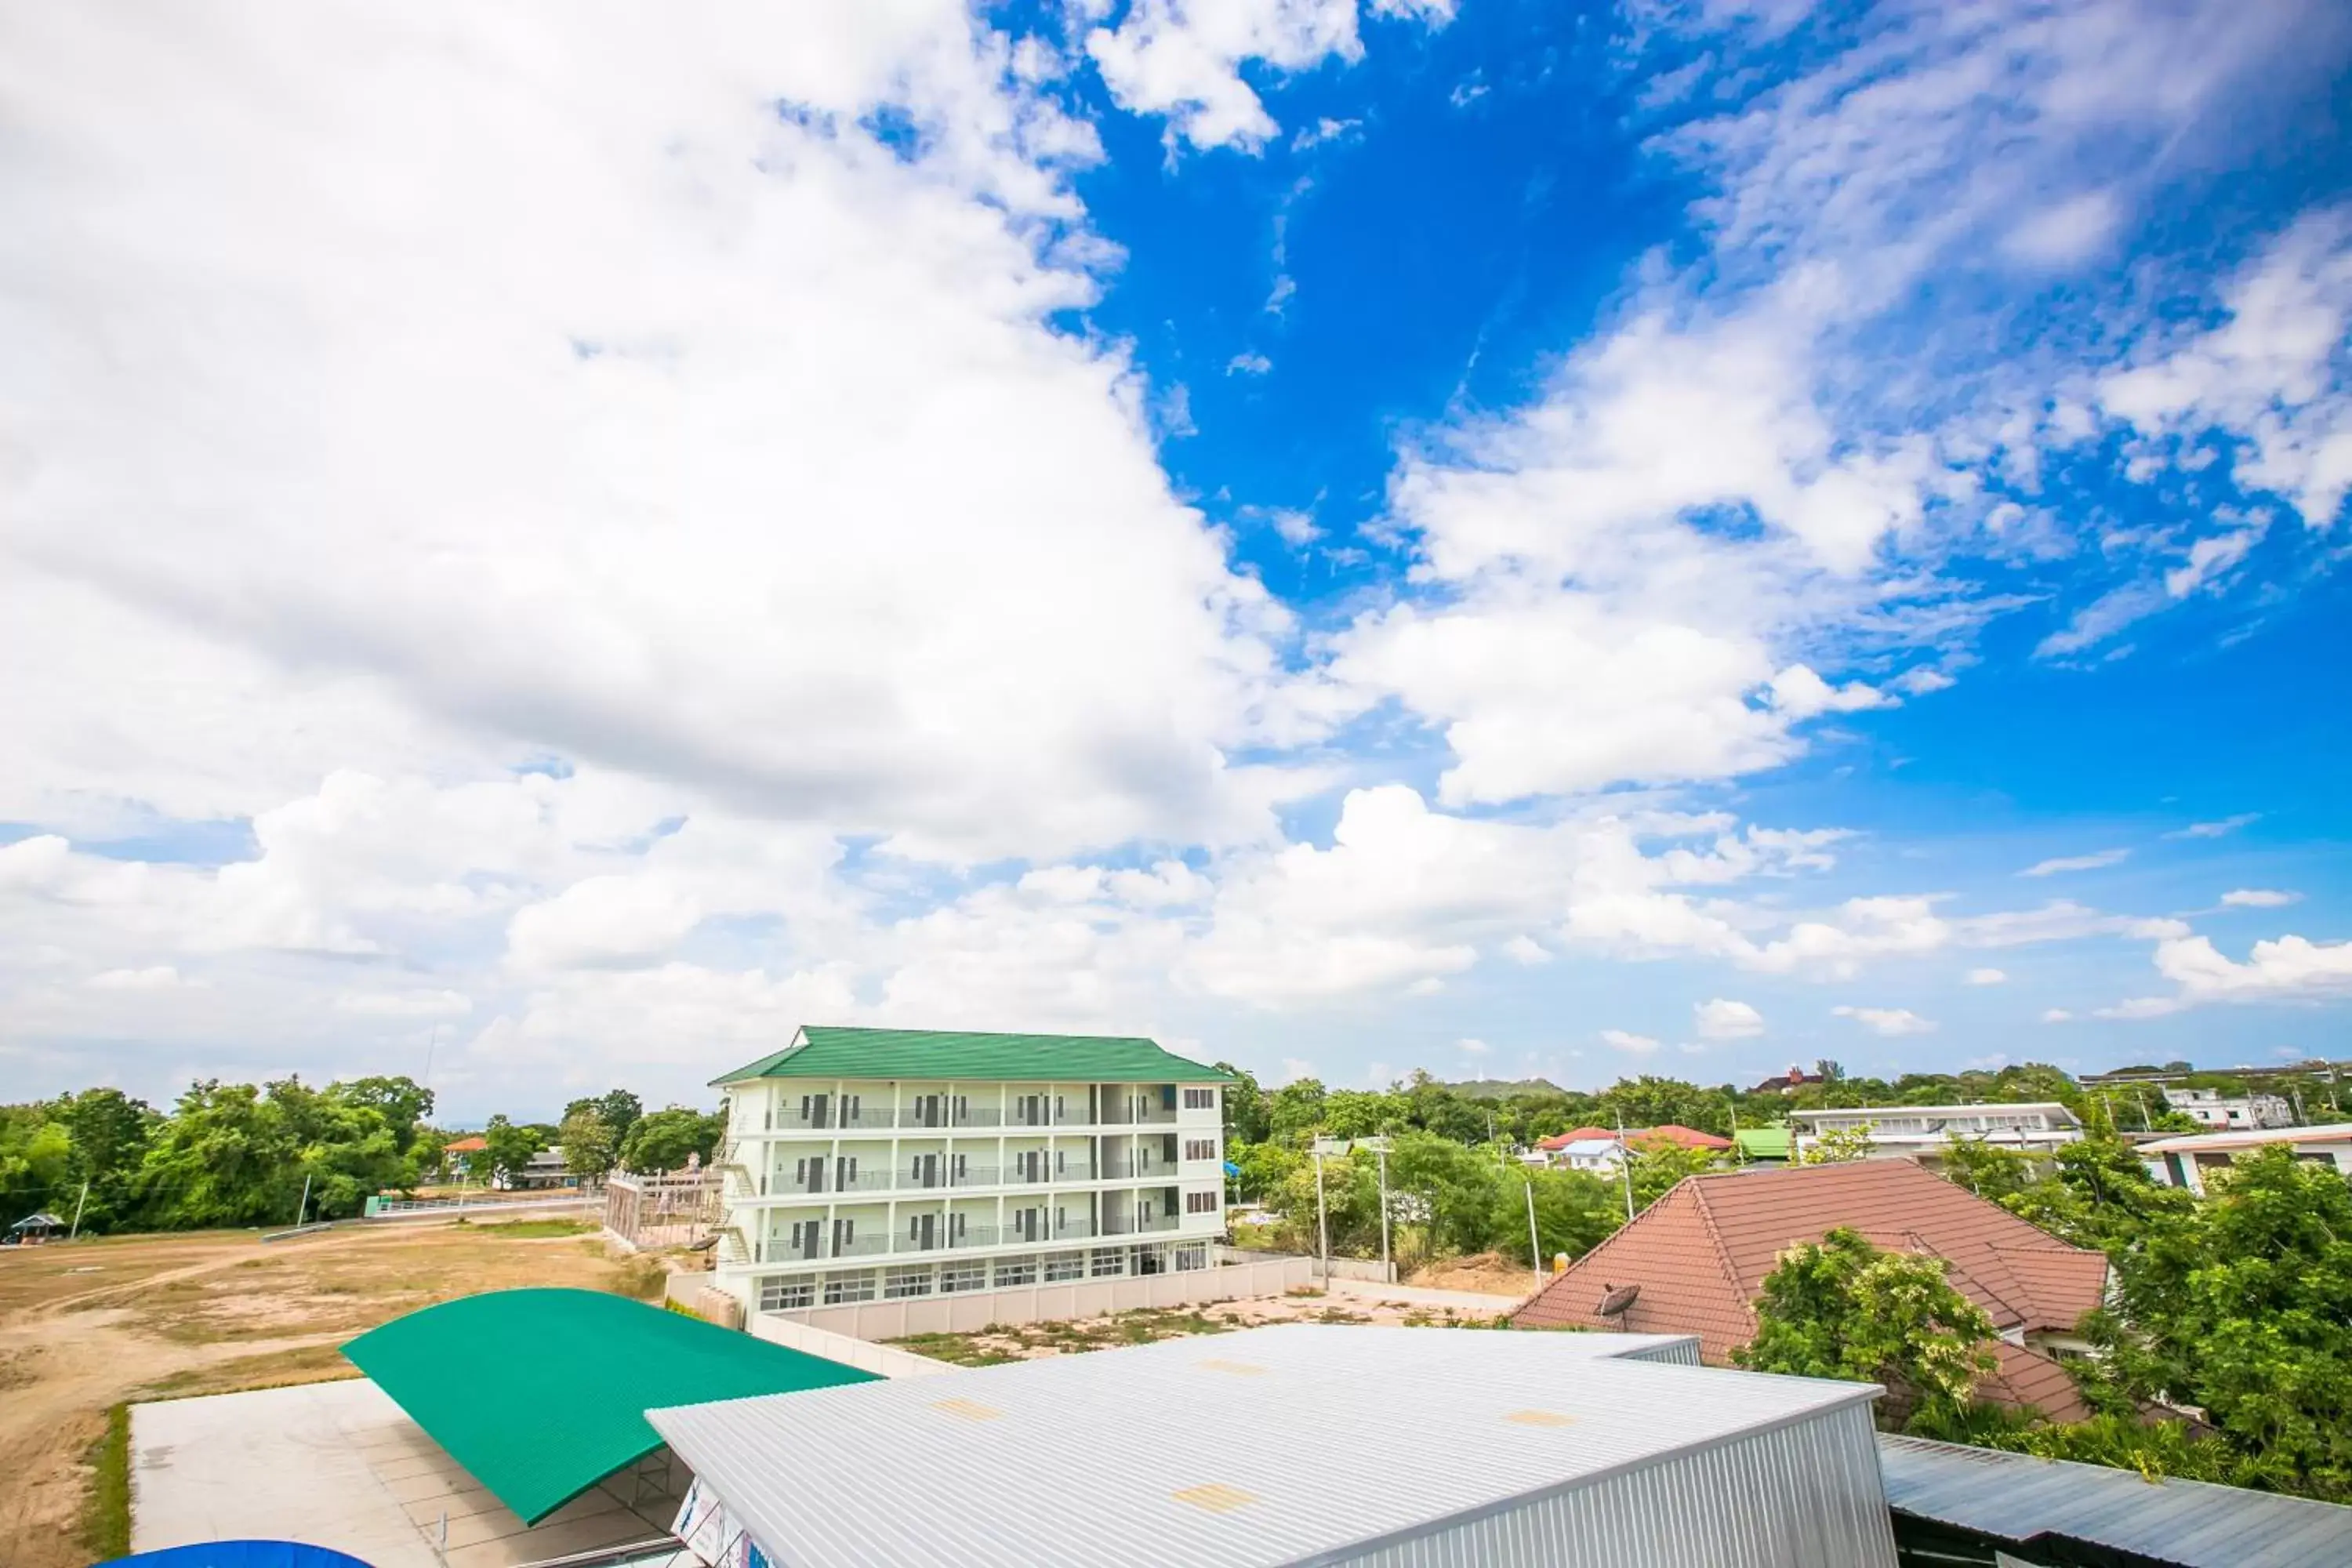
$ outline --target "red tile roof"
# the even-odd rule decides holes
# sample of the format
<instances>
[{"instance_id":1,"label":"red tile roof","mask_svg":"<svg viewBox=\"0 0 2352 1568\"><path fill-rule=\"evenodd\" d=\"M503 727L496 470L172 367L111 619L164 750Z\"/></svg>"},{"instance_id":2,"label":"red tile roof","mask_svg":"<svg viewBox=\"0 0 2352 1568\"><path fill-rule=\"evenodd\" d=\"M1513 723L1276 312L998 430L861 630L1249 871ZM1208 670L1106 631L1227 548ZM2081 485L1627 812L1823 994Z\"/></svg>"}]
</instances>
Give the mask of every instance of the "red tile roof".
<instances>
[{"instance_id":1,"label":"red tile roof","mask_svg":"<svg viewBox=\"0 0 2352 1568\"><path fill-rule=\"evenodd\" d=\"M1905 1160L1704 1174L1687 1179L1560 1275L1513 1316L1517 1325L1619 1328L1627 1331L1698 1333L1705 1360L1721 1364L1757 1331L1752 1304L1782 1250L1843 1226L1859 1231L1881 1247L1942 1257L1951 1265L1951 1279L2004 1331L2066 1331L2103 1299L2106 1264L2103 1254L2067 1247L2030 1224ZM2006 1346L2000 1372L1983 1385L1988 1398L2029 1405L2059 1397L2058 1383L2078 1405L2067 1374L2039 1352ZM1638 1284L1639 1296L1621 1316L1602 1320L1597 1307L1611 1289Z\"/></svg>"},{"instance_id":2,"label":"red tile roof","mask_svg":"<svg viewBox=\"0 0 2352 1568\"><path fill-rule=\"evenodd\" d=\"M471 1136L446 1143L443 1147L445 1153L465 1153L487 1151L487 1141L481 1136Z\"/></svg>"},{"instance_id":3,"label":"red tile roof","mask_svg":"<svg viewBox=\"0 0 2352 1568\"><path fill-rule=\"evenodd\" d=\"M1617 1135L1613 1130L1592 1127L1584 1127L1572 1130L1538 1141L1538 1147L1549 1151L1557 1151L1574 1142L1602 1140L1614 1140Z\"/></svg>"}]
</instances>

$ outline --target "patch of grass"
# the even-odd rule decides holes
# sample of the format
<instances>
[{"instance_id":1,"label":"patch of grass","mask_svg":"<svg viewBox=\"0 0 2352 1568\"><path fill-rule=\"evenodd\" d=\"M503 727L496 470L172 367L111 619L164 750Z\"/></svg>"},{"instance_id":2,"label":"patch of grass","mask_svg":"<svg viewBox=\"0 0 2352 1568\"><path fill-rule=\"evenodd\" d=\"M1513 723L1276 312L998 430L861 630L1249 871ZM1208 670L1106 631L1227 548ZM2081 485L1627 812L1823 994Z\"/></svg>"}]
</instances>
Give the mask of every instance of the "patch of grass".
<instances>
[{"instance_id":1,"label":"patch of grass","mask_svg":"<svg viewBox=\"0 0 2352 1568\"><path fill-rule=\"evenodd\" d=\"M1018 1355L983 1342L995 1335L994 1331L982 1334L923 1333L887 1342L919 1355L958 1365L981 1366L1005 1363L1024 1359Z\"/></svg>"},{"instance_id":2,"label":"patch of grass","mask_svg":"<svg viewBox=\"0 0 2352 1568\"><path fill-rule=\"evenodd\" d=\"M586 1235L602 1230L601 1224L575 1218L553 1217L478 1223L471 1227L479 1235L505 1239L530 1239Z\"/></svg>"},{"instance_id":3,"label":"patch of grass","mask_svg":"<svg viewBox=\"0 0 2352 1568\"><path fill-rule=\"evenodd\" d=\"M642 1256L632 1256L622 1260L614 1269L606 1288L612 1292L647 1301L661 1296L666 1292L667 1271L656 1258Z\"/></svg>"},{"instance_id":4,"label":"patch of grass","mask_svg":"<svg viewBox=\"0 0 2352 1568\"><path fill-rule=\"evenodd\" d=\"M152 1382L139 1391L146 1401L197 1397L346 1379L360 1374L342 1356L339 1342L236 1358L204 1367L184 1369Z\"/></svg>"},{"instance_id":5,"label":"patch of grass","mask_svg":"<svg viewBox=\"0 0 2352 1568\"><path fill-rule=\"evenodd\" d=\"M95 1474L81 1521L82 1544L95 1561L109 1561L129 1555L131 1542L130 1424L127 1404L116 1404L107 1410L105 1430L86 1457Z\"/></svg>"}]
</instances>

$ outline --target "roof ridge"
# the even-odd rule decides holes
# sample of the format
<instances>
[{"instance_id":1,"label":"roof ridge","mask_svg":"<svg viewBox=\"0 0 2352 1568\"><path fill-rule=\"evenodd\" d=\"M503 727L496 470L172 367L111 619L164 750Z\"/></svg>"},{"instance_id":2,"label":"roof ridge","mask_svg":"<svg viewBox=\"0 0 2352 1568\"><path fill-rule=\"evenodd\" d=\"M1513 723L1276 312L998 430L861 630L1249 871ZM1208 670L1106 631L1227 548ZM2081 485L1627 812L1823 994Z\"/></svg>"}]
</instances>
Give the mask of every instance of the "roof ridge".
<instances>
[{"instance_id":1,"label":"roof ridge","mask_svg":"<svg viewBox=\"0 0 2352 1568\"><path fill-rule=\"evenodd\" d=\"M1700 1217L1703 1230L1708 1240L1718 1268L1750 1329L1751 1339L1758 1321L1754 1301L1741 1283L1725 1244L1719 1226L1703 1189L1694 1185L1691 1200Z\"/></svg>"}]
</instances>

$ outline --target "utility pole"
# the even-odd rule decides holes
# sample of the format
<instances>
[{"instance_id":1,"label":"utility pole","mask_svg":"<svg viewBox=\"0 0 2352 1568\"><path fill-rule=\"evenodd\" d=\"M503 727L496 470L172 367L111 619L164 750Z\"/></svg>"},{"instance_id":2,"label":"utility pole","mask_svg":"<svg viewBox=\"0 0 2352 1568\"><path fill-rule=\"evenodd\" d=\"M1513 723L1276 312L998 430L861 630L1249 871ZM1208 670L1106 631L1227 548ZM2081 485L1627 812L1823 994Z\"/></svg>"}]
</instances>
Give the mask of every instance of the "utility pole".
<instances>
[{"instance_id":1,"label":"utility pole","mask_svg":"<svg viewBox=\"0 0 2352 1568\"><path fill-rule=\"evenodd\" d=\"M1526 1196L1535 1286L1538 1290L1542 1289L1545 1282L1542 1255L1538 1229L1532 1184L1532 1173L1527 1176Z\"/></svg>"},{"instance_id":2,"label":"utility pole","mask_svg":"<svg viewBox=\"0 0 2352 1568\"><path fill-rule=\"evenodd\" d=\"M2304 1103L2299 1086L2290 1089L2296 1110L2298 1125L2309 1125L2308 1117L2305 1110Z\"/></svg>"},{"instance_id":3,"label":"utility pole","mask_svg":"<svg viewBox=\"0 0 2352 1568\"><path fill-rule=\"evenodd\" d=\"M1383 1283L1394 1284L1394 1272L1391 1258L1391 1225L1388 1186L1386 1177L1386 1162L1389 1147L1389 1139L1382 1135L1375 1144L1378 1157L1383 1274Z\"/></svg>"},{"instance_id":4,"label":"utility pole","mask_svg":"<svg viewBox=\"0 0 2352 1568\"><path fill-rule=\"evenodd\" d=\"M78 1237L79 1225L83 1214L89 1184L89 1179L86 1177L81 1186L68 1238L69 1242Z\"/></svg>"},{"instance_id":5,"label":"utility pole","mask_svg":"<svg viewBox=\"0 0 2352 1568\"><path fill-rule=\"evenodd\" d=\"M310 1174L306 1173L305 1180L295 1222L295 1226L298 1229L303 1222L303 1215L307 1209L307 1195L310 1189L311 1179Z\"/></svg>"},{"instance_id":6,"label":"utility pole","mask_svg":"<svg viewBox=\"0 0 2352 1568\"><path fill-rule=\"evenodd\" d=\"M1631 1223L1635 1216L1633 1195L1630 1170L1630 1154L1625 1142L1622 1110L1616 1118L1616 1145L1622 1184L1627 1223Z\"/></svg>"},{"instance_id":7,"label":"utility pole","mask_svg":"<svg viewBox=\"0 0 2352 1568\"><path fill-rule=\"evenodd\" d=\"M1318 1246L1322 1277L1327 1287L1329 1279L1329 1254L1328 1226L1328 1212L1324 1188L1323 1140L1317 1139L1313 1150L1316 1173L1318 1225Z\"/></svg>"}]
</instances>

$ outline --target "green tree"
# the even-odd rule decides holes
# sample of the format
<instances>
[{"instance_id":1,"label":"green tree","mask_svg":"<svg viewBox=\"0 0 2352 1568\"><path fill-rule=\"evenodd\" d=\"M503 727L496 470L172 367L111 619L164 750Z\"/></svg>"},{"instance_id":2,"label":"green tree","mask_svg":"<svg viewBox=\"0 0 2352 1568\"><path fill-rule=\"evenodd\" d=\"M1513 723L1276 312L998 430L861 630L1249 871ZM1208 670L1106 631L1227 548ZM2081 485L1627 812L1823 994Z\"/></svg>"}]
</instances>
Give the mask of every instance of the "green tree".
<instances>
[{"instance_id":1,"label":"green tree","mask_svg":"<svg viewBox=\"0 0 2352 1568\"><path fill-rule=\"evenodd\" d=\"M1623 1218L1622 1194L1616 1184L1589 1172L1527 1170L1524 1180L1532 1183L1538 1236L1547 1267L1554 1256L1564 1253L1571 1259L1580 1258L1621 1227ZM1525 1192L1506 1182L1497 1195L1504 1211L1490 1218L1490 1230L1496 1237L1525 1236Z\"/></svg>"},{"instance_id":2,"label":"green tree","mask_svg":"<svg viewBox=\"0 0 2352 1568\"><path fill-rule=\"evenodd\" d=\"M1636 1209L1645 1209L1686 1177L1725 1167L1725 1157L1713 1150L1688 1148L1664 1139L1636 1141L1629 1146L1631 1173Z\"/></svg>"},{"instance_id":3,"label":"green tree","mask_svg":"<svg viewBox=\"0 0 2352 1568\"><path fill-rule=\"evenodd\" d=\"M2019 1196L2035 1184L2032 1159L2016 1151L1999 1148L1979 1138L1954 1138L1946 1150L1939 1172L1946 1179L1987 1200L2002 1201Z\"/></svg>"},{"instance_id":4,"label":"green tree","mask_svg":"<svg viewBox=\"0 0 2352 1568\"><path fill-rule=\"evenodd\" d=\"M597 1098L594 1107L597 1115L610 1131L615 1147L643 1113L642 1103L636 1094L625 1089L615 1089Z\"/></svg>"},{"instance_id":5,"label":"green tree","mask_svg":"<svg viewBox=\"0 0 2352 1568\"><path fill-rule=\"evenodd\" d=\"M1734 1352L1735 1363L1758 1371L1881 1383L1890 1389L1877 1414L1882 1426L1895 1430L1912 1419L1949 1428L1966 1419L1977 1380L1993 1370L1993 1326L1986 1314L1948 1281L1940 1258L1880 1251L1856 1232L1840 1226L1816 1243L1801 1243L1782 1252L1757 1305L1759 1330L1754 1341Z\"/></svg>"},{"instance_id":6,"label":"green tree","mask_svg":"<svg viewBox=\"0 0 2352 1568\"><path fill-rule=\"evenodd\" d=\"M1302 1143L1321 1126L1326 1095L1323 1084L1316 1079L1299 1079L1281 1087L1269 1098L1269 1136L1277 1141Z\"/></svg>"},{"instance_id":7,"label":"green tree","mask_svg":"<svg viewBox=\"0 0 2352 1568\"><path fill-rule=\"evenodd\" d=\"M1267 1098L1254 1075L1225 1061L1214 1065L1234 1077L1224 1089L1223 1099L1223 1124L1227 1146L1266 1142L1272 1131Z\"/></svg>"},{"instance_id":8,"label":"green tree","mask_svg":"<svg viewBox=\"0 0 2352 1568\"><path fill-rule=\"evenodd\" d=\"M2352 1188L2331 1166L2298 1161L2285 1146L2272 1146L2206 1177L2210 1199L2181 1211L2158 1210L2131 1242L2110 1249L2116 1278L2113 1310L2093 1315L2089 1333L2107 1352L2090 1383L2107 1403L2141 1397L2199 1409L2266 1486L2333 1500L2352 1501Z\"/></svg>"},{"instance_id":9,"label":"green tree","mask_svg":"<svg viewBox=\"0 0 2352 1568\"><path fill-rule=\"evenodd\" d=\"M510 1179L527 1170L533 1157L550 1147L552 1142L536 1124L516 1124L502 1113L491 1117L481 1136L485 1142L485 1157L492 1173Z\"/></svg>"},{"instance_id":10,"label":"green tree","mask_svg":"<svg viewBox=\"0 0 2352 1568\"><path fill-rule=\"evenodd\" d=\"M562 1121L554 1141L563 1153L566 1171L575 1175L601 1178L611 1170L616 1159L620 1139L596 1109L596 1101L583 1101Z\"/></svg>"},{"instance_id":11,"label":"green tree","mask_svg":"<svg viewBox=\"0 0 2352 1568\"><path fill-rule=\"evenodd\" d=\"M725 1131L724 1113L708 1114L675 1106L646 1114L635 1123L619 1149L620 1161L630 1170L643 1172L667 1172L684 1168L690 1154L709 1163Z\"/></svg>"},{"instance_id":12,"label":"green tree","mask_svg":"<svg viewBox=\"0 0 2352 1568\"><path fill-rule=\"evenodd\" d=\"M1820 1133L1806 1149L1798 1154L1794 1163L1802 1166L1856 1162L1869 1158L1873 1149L1871 1123L1852 1129L1832 1129Z\"/></svg>"},{"instance_id":13,"label":"green tree","mask_svg":"<svg viewBox=\"0 0 2352 1568\"><path fill-rule=\"evenodd\" d=\"M431 1115L435 1102L434 1092L404 1076L367 1077L331 1086L344 1104L373 1110L394 1135L400 1152L405 1153L413 1145L420 1128Z\"/></svg>"},{"instance_id":14,"label":"green tree","mask_svg":"<svg viewBox=\"0 0 2352 1568\"><path fill-rule=\"evenodd\" d=\"M1621 1080L1601 1092L1599 1098L1603 1124L1621 1122L1628 1131L1673 1123L1719 1135L1729 1131L1731 1100L1727 1089L1707 1089L1682 1080L1646 1075L1629 1080Z\"/></svg>"}]
</instances>

